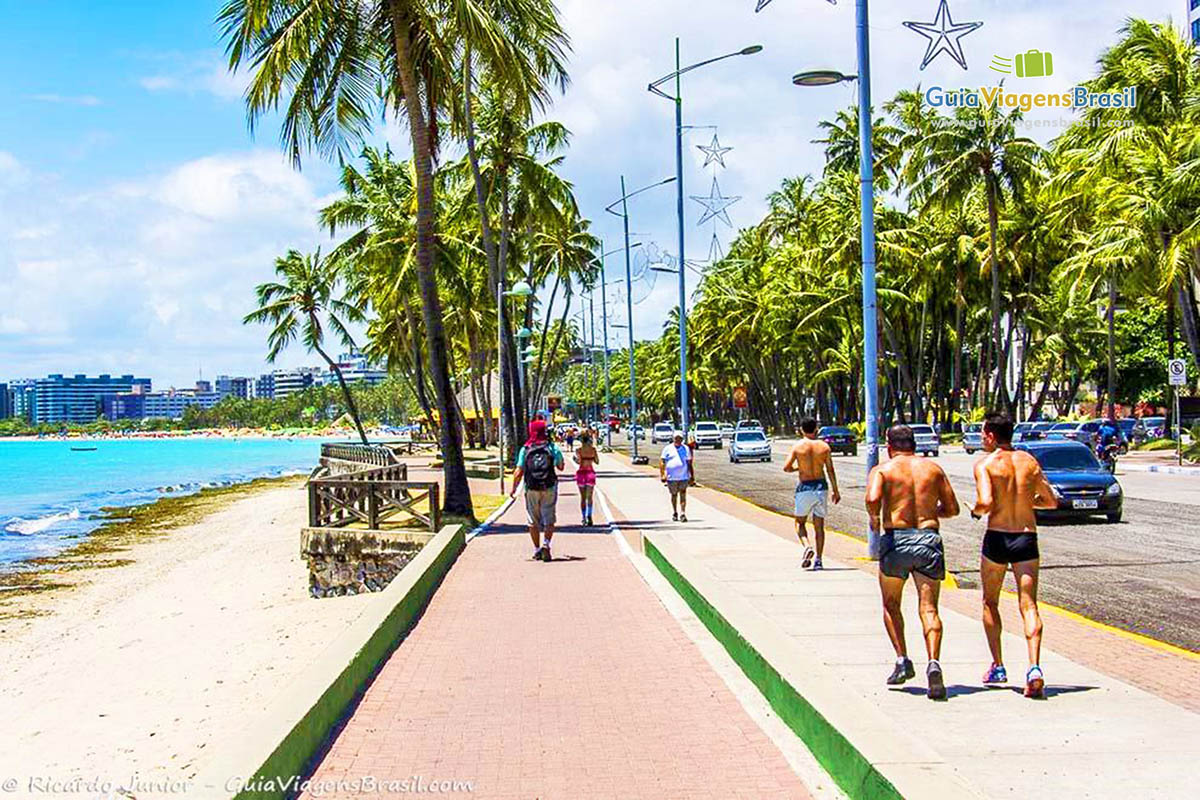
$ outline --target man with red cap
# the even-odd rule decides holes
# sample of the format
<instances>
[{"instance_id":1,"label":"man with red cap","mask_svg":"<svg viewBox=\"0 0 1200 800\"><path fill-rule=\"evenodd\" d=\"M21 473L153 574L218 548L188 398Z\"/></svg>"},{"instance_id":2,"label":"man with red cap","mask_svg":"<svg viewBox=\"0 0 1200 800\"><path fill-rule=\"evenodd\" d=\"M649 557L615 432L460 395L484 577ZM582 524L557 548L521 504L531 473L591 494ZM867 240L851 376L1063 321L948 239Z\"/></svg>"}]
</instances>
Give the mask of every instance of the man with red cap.
<instances>
[{"instance_id":1,"label":"man with red cap","mask_svg":"<svg viewBox=\"0 0 1200 800\"><path fill-rule=\"evenodd\" d=\"M525 485L525 499L530 534L535 548L534 560L552 561L551 542L556 521L557 487L557 471L564 468L564 456L550 440L546 420L534 419L529 425L529 437L517 455L517 468L513 478L513 488L509 496L514 496L523 478Z\"/></svg>"}]
</instances>

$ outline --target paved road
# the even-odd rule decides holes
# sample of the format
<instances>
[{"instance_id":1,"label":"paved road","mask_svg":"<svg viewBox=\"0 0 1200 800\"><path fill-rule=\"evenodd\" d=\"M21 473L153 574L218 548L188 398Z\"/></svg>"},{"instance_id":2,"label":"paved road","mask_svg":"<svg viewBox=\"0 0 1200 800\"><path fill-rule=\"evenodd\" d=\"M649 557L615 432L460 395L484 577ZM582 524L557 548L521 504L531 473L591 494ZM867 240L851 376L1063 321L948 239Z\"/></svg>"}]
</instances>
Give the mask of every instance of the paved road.
<instances>
[{"instance_id":1,"label":"paved road","mask_svg":"<svg viewBox=\"0 0 1200 800\"><path fill-rule=\"evenodd\" d=\"M1200 652L1200 538L1200 480L1190 476L1132 473L1118 475L1126 492L1123 522L1112 526L1099 517L1084 523L1049 523L1043 526L1040 542L1043 568L1040 591L1042 599L1093 619ZM790 514L794 478L781 471L789 444L778 440L773 463L730 464L725 450L705 450L698 453L697 468L700 483L732 493L774 510ZM843 496L841 506L831 507L829 521L831 528L865 539L865 456L855 458L836 456L836 467ZM948 567L964 587L977 586L979 545L985 528L966 514L943 523ZM962 502L974 496L972 465L979 458L946 448L939 458ZM626 445L623 437L613 445ZM645 451L657 454L659 446Z\"/></svg>"}]
</instances>

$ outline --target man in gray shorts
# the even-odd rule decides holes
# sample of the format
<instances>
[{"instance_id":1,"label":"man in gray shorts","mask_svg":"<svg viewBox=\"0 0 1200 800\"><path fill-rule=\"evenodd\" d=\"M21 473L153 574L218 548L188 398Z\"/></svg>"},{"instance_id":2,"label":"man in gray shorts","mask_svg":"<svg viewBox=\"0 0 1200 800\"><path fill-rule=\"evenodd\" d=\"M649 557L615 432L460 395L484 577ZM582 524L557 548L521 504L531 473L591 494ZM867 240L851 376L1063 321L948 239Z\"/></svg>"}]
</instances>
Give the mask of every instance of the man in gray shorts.
<instances>
[{"instance_id":1,"label":"man in gray shorts","mask_svg":"<svg viewBox=\"0 0 1200 800\"><path fill-rule=\"evenodd\" d=\"M957 516L959 505L946 475L934 461L916 457L914 432L906 425L895 425L887 431L888 461L871 472L866 501L872 531L879 531L882 524L879 576L886 629L897 656L895 668L887 680L888 685L900 685L916 674L912 662L908 657L901 606L902 593L910 573L918 589L920 613L929 661L927 671L929 699L940 700L947 698L944 679L939 661L942 629L938 608L940 585L945 576L944 550L939 530L939 519Z\"/></svg>"},{"instance_id":2,"label":"man in gray shorts","mask_svg":"<svg viewBox=\"0 0 1200 800\"><path fill-rule=\"evenodd\" d=\"M525 485L525 499L530 535L535 549L533 560L552 561L551 546L556 521L557 485L557 471L564 468L564 459L560 450L550 441L546 421L536 418L529 425L529 438L518 454L512 489L510 496L514 496L523 478Z\"/></svg>"}]
</instances>

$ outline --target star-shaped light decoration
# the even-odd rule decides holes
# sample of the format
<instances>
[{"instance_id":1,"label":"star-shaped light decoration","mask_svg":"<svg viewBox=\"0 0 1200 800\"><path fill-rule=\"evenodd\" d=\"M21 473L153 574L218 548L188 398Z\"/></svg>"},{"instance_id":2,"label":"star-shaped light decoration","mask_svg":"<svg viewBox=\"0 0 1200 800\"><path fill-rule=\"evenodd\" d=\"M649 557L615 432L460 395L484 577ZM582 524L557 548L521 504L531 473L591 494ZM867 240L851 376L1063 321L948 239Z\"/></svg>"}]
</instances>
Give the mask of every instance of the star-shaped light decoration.
<instances>
[{"instance_id":1,"label":"star-shaped light decoration","mask_svg":"<svg viewBox=\"0 0 1200 800\"><path fill-rule=\"evenodd\" d=\"M715 264L724 258L724 254L717 235L714 229L710 247L708 262L711 264Z\"/></svg>"},{"instance_id":2,"label":"star-shaped light decoration","mask_svg":"<svg viewBox=\"0 0 1200 800\"><path fill-rule=\"evenodd\" d=\"M726 209L743 198L739 196L727 197L722 195L716 178L714 177L709 197L691 196L691 199L701 204L707 210L696 225L702 225L710 219L719 219L729 226L733 227Z\"/></svg>"},{"instance_id":3,"label":"star-shaped light decoration","mask_svg":"<svg viewBox=\"0 0 1200 800\"><path fill-rule=\"evenodd\" d=\"M716 133L715 132L710 146L697 145L698 149L705 153L705 161L703 166L706 167L715 162L723 168L727 167L724 161L724 154L734 149L730 147L721 147Z\"/></svg>"},{"instance_id":4,"label":"star-shaped light decoration","mask_svg":"<svg viewBox=\"0 0 1200 800\"><path fill-rule=\"evenodd\" d=\"M982 26L983 22L954 23L951 17L947 0L941 0L933 23L905 21L903 25L928 39L929 43L920 67L922 71L939 55L944 52L950 55L961 68L967 70L967 65L960 39Z\"/></svg>"}]
</instances>

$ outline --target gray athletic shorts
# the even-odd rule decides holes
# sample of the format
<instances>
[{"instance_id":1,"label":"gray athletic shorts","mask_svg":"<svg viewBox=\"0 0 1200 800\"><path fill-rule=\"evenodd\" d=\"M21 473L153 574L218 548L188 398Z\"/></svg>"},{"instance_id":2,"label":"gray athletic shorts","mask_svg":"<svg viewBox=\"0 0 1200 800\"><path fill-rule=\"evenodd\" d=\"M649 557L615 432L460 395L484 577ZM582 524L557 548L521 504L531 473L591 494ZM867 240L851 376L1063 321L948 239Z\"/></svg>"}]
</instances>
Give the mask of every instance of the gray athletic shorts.
<instances>
[{"instance_id":1,"label":"gray athletic shorts","mask_svg":"<svg viewBox=\"0 0 1200 800\"><path fill-rule=\"evenodd\" d=\"M556 524L557 485L547 489L537 490L525 488L525 500L529 526L537 525L540 529Z\"/></svg>"},{"instance_id":2,"label":"gray athletic shorts","mask_svg":"<svg viewBox=\"0 0 1200 800\"><path fill-rule=\"evenodd\" d=\"M895 578L907 579L913 571L933 580L943 580L945 576L945 566L943 542L939 531L928 529L895 529L884 531L881 537L879 568L884 575Z\"/></svg>"},{"instance_id":3,"label":"gray athletic shorts","mask_svg":"<svg viewBox=\"0 0 1200 800\"><path fill-rule=\"evenodd\" d=\"M681 494L685 494L689 485L689 480L685 479L683 480L668 480L667 485L671 496L675 496Z\"/></svg>"}]
</instances>

